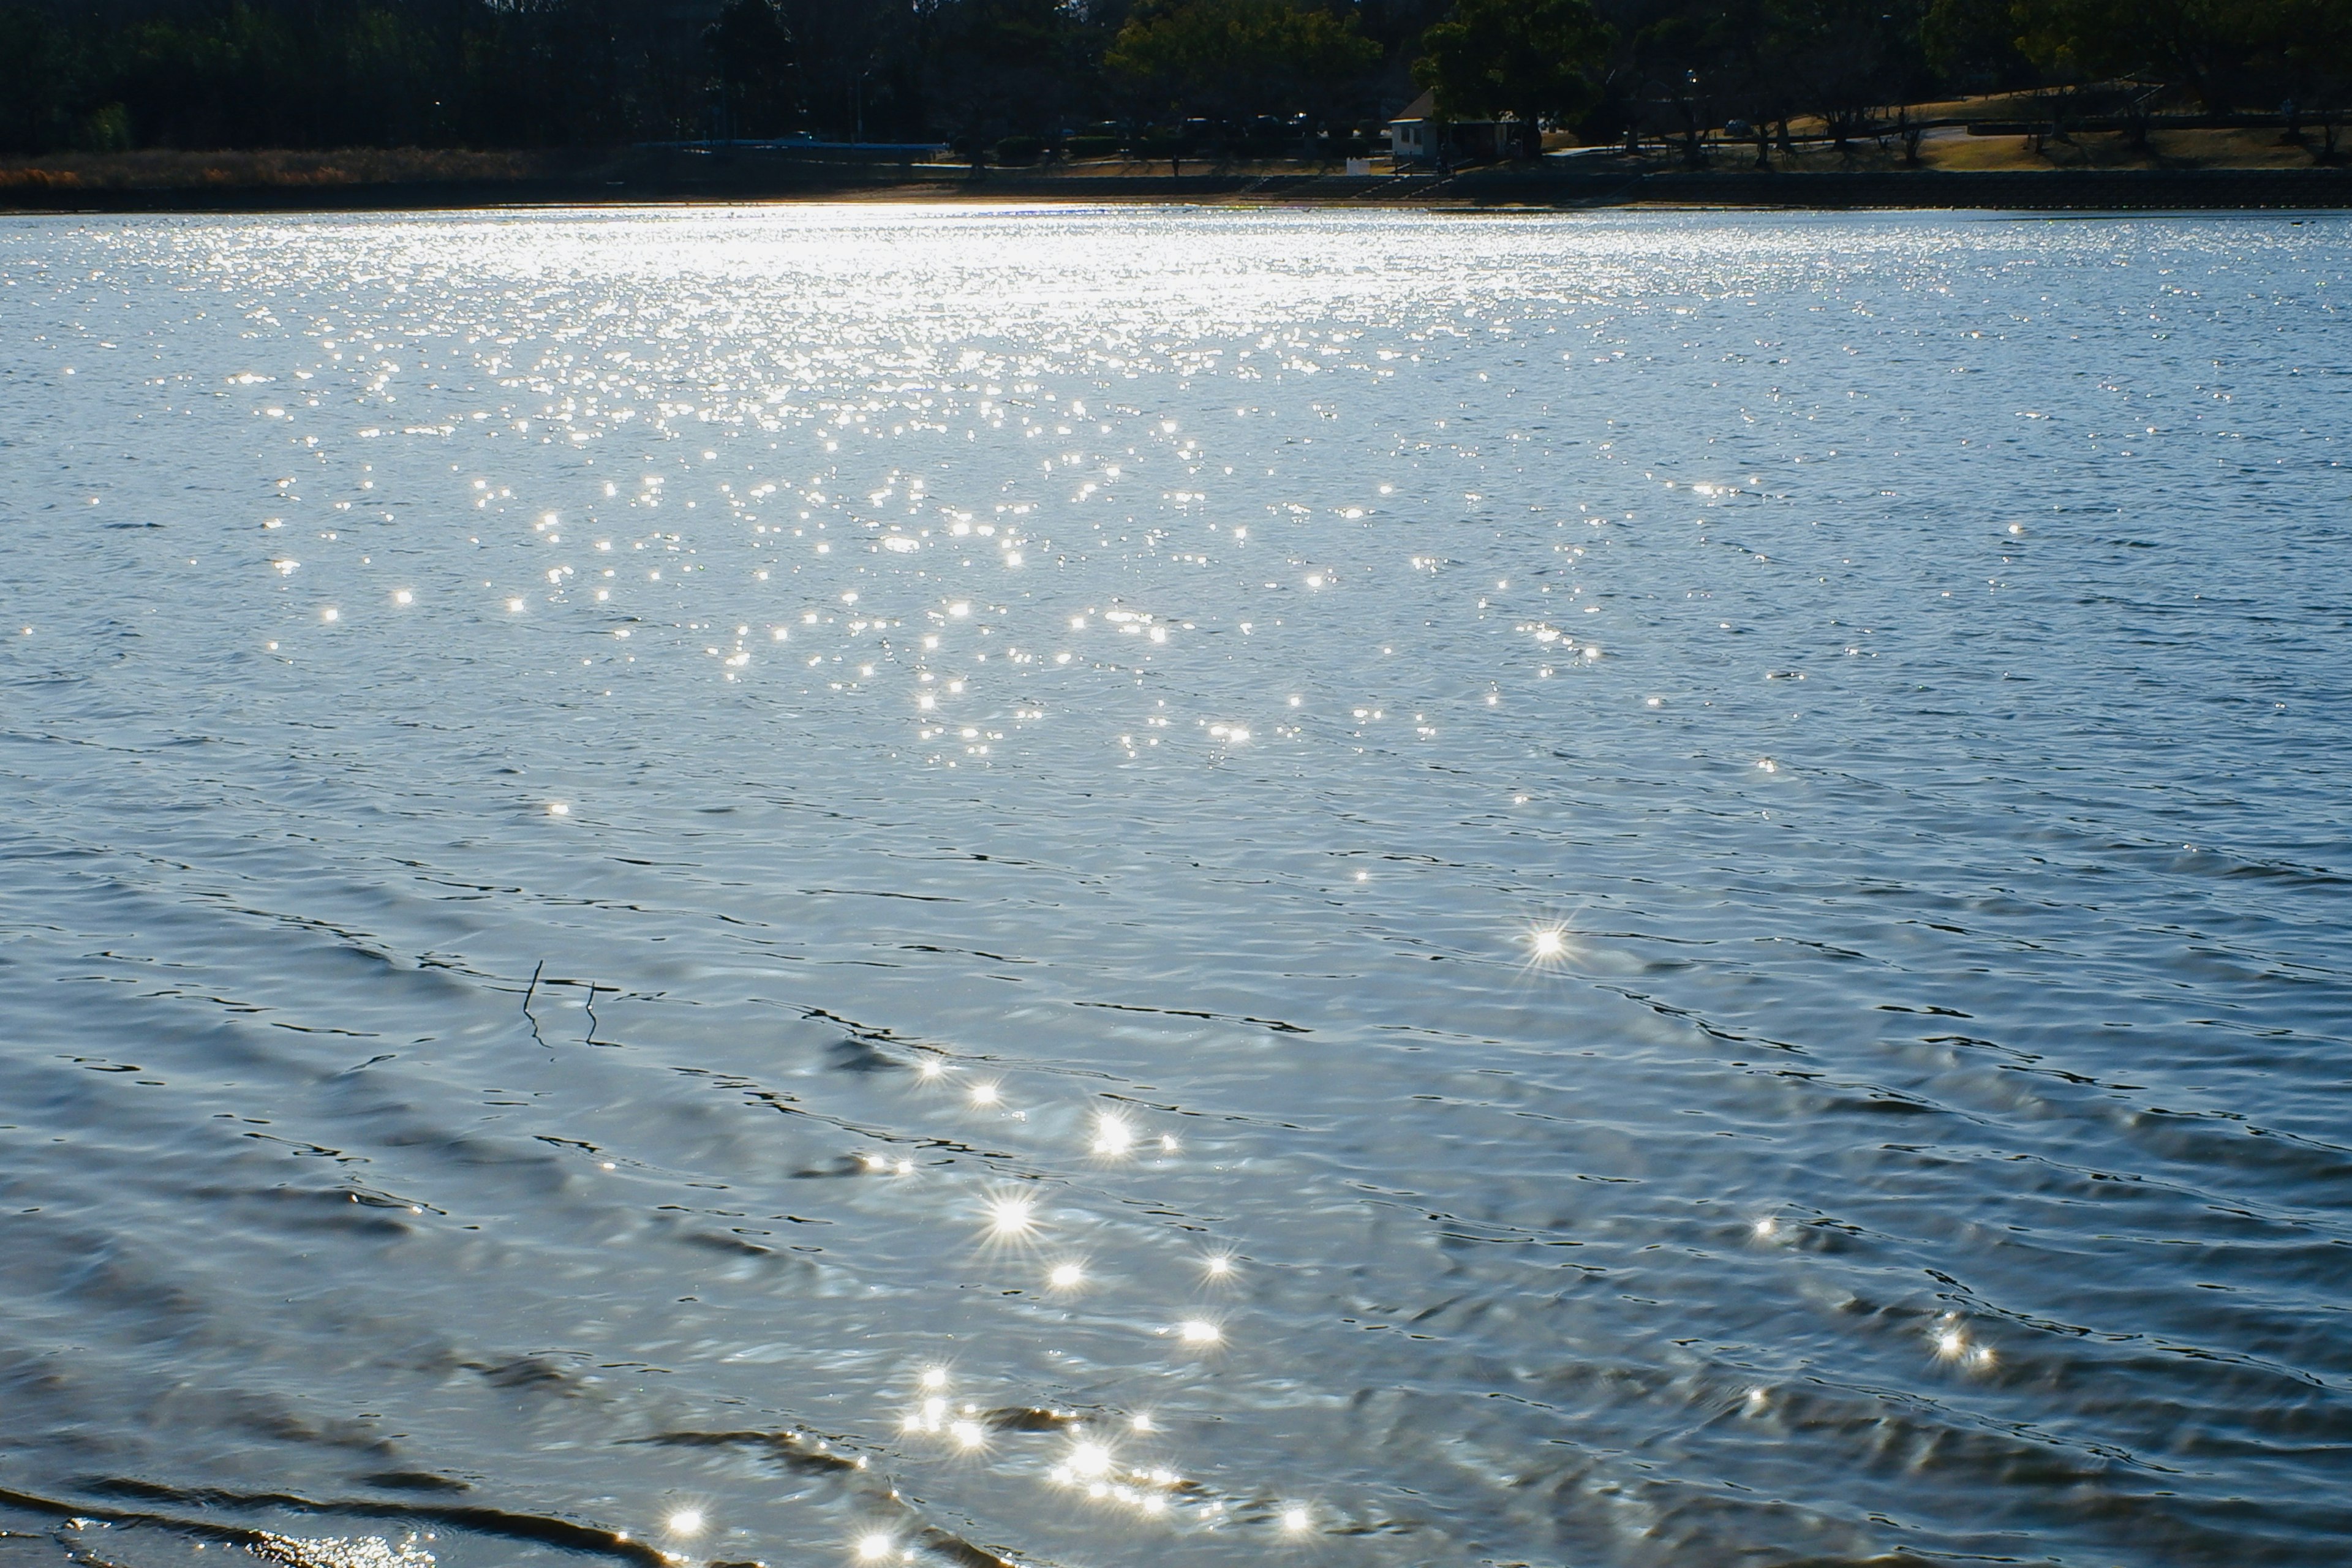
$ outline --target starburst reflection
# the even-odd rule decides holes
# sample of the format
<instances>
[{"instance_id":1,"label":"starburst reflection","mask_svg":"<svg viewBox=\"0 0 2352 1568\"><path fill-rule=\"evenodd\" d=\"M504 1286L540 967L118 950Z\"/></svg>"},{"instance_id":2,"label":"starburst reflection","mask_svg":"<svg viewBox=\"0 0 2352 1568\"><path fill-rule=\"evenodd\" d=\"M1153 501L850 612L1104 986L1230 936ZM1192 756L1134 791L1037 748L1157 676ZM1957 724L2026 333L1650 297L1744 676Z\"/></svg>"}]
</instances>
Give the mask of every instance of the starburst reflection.
<instances>
[{"instance_id":1,"label":"starburst reflection","mask_svg":"<svg viewBox=\"0 0 2352 1568\"><path fill-rule=\"evenodd\" d=\"M1108 1156L1120 1156L1129 1153L1135 1144L1136 1135L1132 1127L1123 1117L1112 1112L1105 1112L1097 1118L1092 1149L1095 1153Z\"/></svg>"},{"instance_id":2,"label":"starburst reflection","mask_svg":"<svg viewBox=\"0 0 2352 1568\"><path fill-rule=\"evenodd\" d=\"M1973 1343L1958 1314L1947 1314L1940 1321L1929 1338L1937 1360L1958 1361L1972 1369L1982 1370L1990 1366L1994 1359L1993 1351L1988 1346Z\"/></svg>"},{"instance_id":3,"label":"starburst reflection","mask_svg":"<svg viewBox=\"0 0 2352 1568\"><path fill-rule=\"evenodd\" d=\"M1164 1468L1120 1468L1111 1447L1097 1438L1081 1435L1060 1464L1049 1471L1049 1479L1057 1484L1080 1488L1090 1500L1134 1507L1149 1516L1166 1512L1170 1492L1189 1484L1179 1474ZM1138 1416L1135 1425L1138 1431L1150 1430L1149 1420Z\"/></svg>"},{"instance_id":4,"label":"starburst reflection","mask_svg":"<svg viewBox=\"0 0 2352 1568\"><path fill-rule=\"evenodd\" d=\"M987 1206L989 1228L993 1235L1009 1239L1026 1236L1035 1227L1034 1203L1024 1197L1008 1195L992 1199Z\"/></svg>"}]
</instances>

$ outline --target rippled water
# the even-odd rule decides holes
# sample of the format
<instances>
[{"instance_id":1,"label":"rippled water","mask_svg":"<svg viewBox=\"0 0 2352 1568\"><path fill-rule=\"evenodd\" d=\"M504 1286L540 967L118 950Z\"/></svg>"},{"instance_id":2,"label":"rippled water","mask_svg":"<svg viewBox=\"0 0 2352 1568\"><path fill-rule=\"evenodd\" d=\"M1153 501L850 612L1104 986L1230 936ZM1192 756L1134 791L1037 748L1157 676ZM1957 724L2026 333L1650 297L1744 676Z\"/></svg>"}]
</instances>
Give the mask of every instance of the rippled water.
<instances>
[{"instance_id":1,"label":"rippled water","mask_svg":"<svg viewBox=\"0 0 2352 1568\"><path fill-rule=\"evenodd\" d=\"M2351 1109L2347 220L2020 221L1937 216L1552 216L798 208L296 220L11 221L0 230L0 1563L513 1564L587 1554L635 1563L1153 1564L2336 1563L2352 1535Z\"/></svg>"}]
</instances>

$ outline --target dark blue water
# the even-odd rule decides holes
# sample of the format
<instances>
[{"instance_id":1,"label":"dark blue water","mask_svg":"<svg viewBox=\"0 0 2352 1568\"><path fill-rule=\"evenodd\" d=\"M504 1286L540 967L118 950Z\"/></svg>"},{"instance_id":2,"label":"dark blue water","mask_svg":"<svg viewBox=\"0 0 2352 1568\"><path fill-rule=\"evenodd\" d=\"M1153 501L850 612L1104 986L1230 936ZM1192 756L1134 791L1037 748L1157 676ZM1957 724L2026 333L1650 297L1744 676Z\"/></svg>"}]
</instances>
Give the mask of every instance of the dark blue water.
<instances>
[{"instance_id":1,"label":"dark blue water","mask_svg":"<svg viewBox=\"0 0 2352 1568\"><path fill-rule=\"evenodd\" d=\"M2345 218L1558 217L802 208L297 220L7 220L0 244L0 1564L845 1563L1199 1564L2336 1564L2352 1540L2352 362Z\"/></svg>"}]
</instances>

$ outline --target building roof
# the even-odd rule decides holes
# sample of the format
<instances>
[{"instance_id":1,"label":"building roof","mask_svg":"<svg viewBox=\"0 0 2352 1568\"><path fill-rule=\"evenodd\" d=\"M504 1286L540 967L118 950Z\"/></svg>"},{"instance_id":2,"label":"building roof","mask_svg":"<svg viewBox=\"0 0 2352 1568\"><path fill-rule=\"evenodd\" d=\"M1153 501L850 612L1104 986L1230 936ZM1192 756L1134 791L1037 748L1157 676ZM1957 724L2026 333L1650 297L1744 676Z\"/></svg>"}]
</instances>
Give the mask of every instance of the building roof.
<instances>
[{"instance_id":1,"label":"building roof","mask_svg":"<svg viewBox=\"0 0 2352 1568\"><path fill-rule=\"evenodd\" d=\"M1433 89L1424 91L1390 120L1391 125L1433 121L1437 119ZM1464 117L1451 120L1450 123L1458 130L1497 125L1503 121L1486 117Z\"/></svg>"}]
</instances>

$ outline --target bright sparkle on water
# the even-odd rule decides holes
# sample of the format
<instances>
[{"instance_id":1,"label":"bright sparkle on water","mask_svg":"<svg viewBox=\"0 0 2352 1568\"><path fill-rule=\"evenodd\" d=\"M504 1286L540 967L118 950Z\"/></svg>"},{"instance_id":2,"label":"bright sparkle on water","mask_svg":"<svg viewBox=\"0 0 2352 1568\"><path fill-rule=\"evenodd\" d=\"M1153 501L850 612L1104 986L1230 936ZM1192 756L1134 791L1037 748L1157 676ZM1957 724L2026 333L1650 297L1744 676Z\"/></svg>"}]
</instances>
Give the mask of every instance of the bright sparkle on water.
<instances>
[{"instance_id":1,"label":"bright sparkle on water","mask_svg":"<svg viewBox=\"0 0 2352 1568\"><path fill-rule=\"evenodd\" d=\"M1131 1151L1136 1142L1135 1131L1125 1118L1114 1112L1107 1112L1097 1116L1092 1147L1094 1153L1111 1156L1124 1155Z\"/></svg>"},{"instance_id":2,"label":"bright sparkle on water","mask_svg":"<svg viewBox=\"0 0 2352 1568\"><path fill-rule=\"evenodd\" d=\"M1024 1197L1003 1196L990 1200L986 1209L990 1231L997 1237L1009 1238L1025 1237L1035 1226L1034 1203Z\"/></svg>"}]
</instances>

